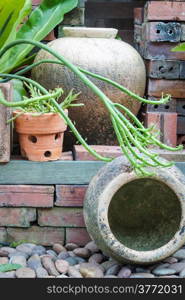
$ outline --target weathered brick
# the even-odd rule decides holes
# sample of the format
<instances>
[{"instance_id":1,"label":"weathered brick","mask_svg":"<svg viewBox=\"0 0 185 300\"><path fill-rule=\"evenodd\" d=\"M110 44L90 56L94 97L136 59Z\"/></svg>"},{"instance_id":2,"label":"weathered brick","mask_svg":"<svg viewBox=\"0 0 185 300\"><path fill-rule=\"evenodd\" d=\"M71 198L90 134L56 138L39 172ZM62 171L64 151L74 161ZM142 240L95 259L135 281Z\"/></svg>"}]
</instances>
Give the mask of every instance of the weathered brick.
<instances>
[{"instance_id":1,"label":"weathered brick","mask_svg":"<svg viewBox=\"0 0 185 300\"><path fill-rule=\"evenodd\" d=\"M153 21L157 20L164 21L185 21L185 13L184 15L185 7L185 2L177 2L171 1L173 2L167 1L147 1L147 3L145 6L145 8L144 19L148 21Z\"/></svg>"},{"instance_id":2,"label":"weathered brick","mask_svg":"<svg viewBox=\"0 0 185 300\"><path fill-rule=\"evenodd\" d=\"M141 7L137 7L135 8L134 9L134 23L138 25L141 25L143 23L144 15L144 9Z\"/></svg>"},{"instance_id":3,"label":"weathered brick","mask_svg":"<svg viewBox=\"0 0 185 300\"><path fill-rule=\"evenodd\" d=\"M38 209L38 224L41 226L53 226L57 227L61 226L72 227L84 227L85 225L84 226L83 212L81 208L63 208L55 207L51 209Z\"/></svg>"},{"instance_id":4,"label":"weathered brick","mask_svg":"<svg viewBox=\"0 0 185 300\"><path fill-rule=\"evenodd\" d=\"M176 110L179 116L185 116L185 99L178 99L177 101L177 105Z\"/></svg>"},{"instance_id":5,"label":"weathered brick","mask_svg":"<svg viewBox=\"0 0 185 300\"><path fill-rule=\"evenodd\" d=\"M178 135L177 141L177 145L181 145L182 144L185 148L185 135L180 135L179 137Z\"/></svg>"},{"instance_id":6,"label":"weathered brick","mask_svg":"<svg viewBox=\"0 0 185 300\"><path fill-rule=\"evenodd\" d=\"M119 156L123 154L122 153L120 147L116 146L111 146L95 145L91 145L92 148L99 154L106 157L112 157L114 158ZM75 145L74 148L75 161L76 160L88 160L92 161L97 160L94 156L90 155L89 153L83 146L79 145Z\"/></svg>"},{"instance_id":7,"label":"weathered brick","mask_svg":"<svg viewBox=\"0 0 185 300\"><path fill-rule=\"evenodd\" d=\"M91 239L86 229L84 228L66 228L66 243L75 243L81 246L83 246L88 243Z\"/></svg>"},{"instance_id":8,"label":"weathered brick","mask_svg":"<svg viewBox=\"0 0 185 300\"><path fill-rule=\"evenodd\" d=\"M147 41L140 43L140 47L139 51L144 58L147 59L157 59L162 60L166 59L179 60L185 60L185 52L172 52L172 48L173 48L178 45L178 43L174 43L166 42L155 43Z\"/></svg>"},{"instance_id":9,"label":"weathered brick","mask_svg":"<svg viewBox=\"0 0 185 300\"><path fill-rule=\"evenodd\" d=\"M74 25L72 26L76 25L80 26L84 25L84 8L76 8L74 9L70 12L66 14L62 23L62 25Z\"/></svg>"},{"instance_id":10,"label":"weathered brick","mask_svg":"<svg viewBox=\"0 0 185 300\"><path fill-rule=\"evenodd\" d=\"M7 232L6 228L2 228L4 227L0 228L0 242L6 242L7 238Z\"/></svg>"},{"instance_id":11,"label":"weathered brick","mask_svg":"<svg viewBox=\"0 0 185 300\"><path fill-rule=\"evenodd\" d=\"M48 41L48 42L56 39L55 34L53 29L43 40Z\"/></svg>"},{"instance_id":12,"label":"weathered brick","mask_svg":"<svg viewBox=\"0 0 185 300\"><path fill-rule=\"evenodd\" d=\"M36 209L32 208L0 208L0 226L4 226L21 227L28 227L30 226L30 222L36 221Z\"/></svg>"},{"instance_id":13,"label":"weathered brick","mask_svg":"<svg viewBox=\"0 0 185 300\"><path fill-rule=\"evenodd\" d=\"M185 41L185 24L181 24L181 41Z\"/></svg>"},{"instance_id":14,"label":"weathered brick","mask_svg":"<svg viewBox=\"0 0 185 300\"><path fill-rule=\"evenodd\" d=\"M68 151L66 152L62 152L61 158L59 159L63 160L72 161L73 160L73 156L72 151Z\"/></svg>"},{"instance_id":15,"label":"weathered brick","mask_svg":"<svg viewBox=\"0 0 185 300\"><path fill-rule=\"evenodd\" d=\"M181 61L180 64L180 79L185 79L185 61Z\"/></svg>"},{"instance_id":16,"label":"weathered brick","mask_svg":"<svg viewBox=\"0 0 185 300\"><path fill-rule=\"evenodd\" d=\"M134 27L134 44L135 48L139 51L140 50L140 46L142 35L142 26L140 25L135 24Z\"/></svg>"},{"instance_id":17,"label":"weathered brick","mask_svg":"<svg viewBox=\"0 0 185 300\"><path fill-rule=\"evenodd\" d=\"M162 93L165 95L166 94L170 94L172 97L177 98L184 98L184 86L185 88L184 80L173 80L153 79L149 79L148 84L148 88L147 93L149 96L160 97L161 97Z\"/></svg>"},{"instance_id":18,"label":"weathered brick","mask_svg":"<svg viewBox=\"0 0 185 300\"><path fill-rule=\"evenodd\" d=\"M3 207L7 207L5 206L12 207L53 207L54 197L54 187L52 186L26 185L0 185L0 206Z\"/></svg>"},{"instance_id":19,"label":"weathered brick","mask_svg":"<svg viewBox=\"0 0 185 300\"><path fill-rule=\"evenodd\" d=\"M172 98L171 101L170 101L164 105L165 104L159 104L161 105L156 104L154 105L148 104L143 106L143 111L146 112L176 112L177 106L177 100L174 98ZM158 98L152 97L148 97L149 100L154 100L158 101L160 99Z\"/></svg>"},{"instance_id":20,"label":"weathered brick","mask_svg":"<svg viewBox=\"0 0 185 300\"><path fill-rule=\"evenodd\" d=\"M181 37L181 27L180 23L176 22L170 22L166 23L162 22L147 22L142 25L143 29L143 39L145 39L152 42L179 42Z\"/></svg>"},{"instance_id":21,"label":"weathered brick","mask_svg":"<svg viewBox=\"0 0 185 300\"><path fill-rule=\"evenodd\" d=\"M147 76L151 78L166 79L179 79L180 73L180 61L170 60L147 60L146 63Z\"/></svg>"},{"instance_id":22,"label":"weathered brick","mask_svg":"<svg viewBox=\"0 0 185 300\"><path fill-rule=\"evenodd\" d=\"M54 244L55 243L59 243L64 244L64 229L62 228L42 227L37 226L33 226L25 229L21 228L7 228L7 232L11 241L17 241L24 240L30 242L35 242L36 244L40 244L46 246L50 246Z\"/></svg>"},{"instance_id":23,"label":"weathered brick","mask_svg":"<svg viewBox=\"0 0 185 300\"><path fill-rule=\"evenodd\" d=\"M10 113L10 108L5 107L4 105L0 105L0 163L3 162L8 162L10 159L10 151L11 153L10 147L11 149L10 142L10 124L8 124L6 123L9 118L10 120L11 111ZM12 84L10 83L2 83L4 84L0 84L0 88L4 96L7 101L11 101L12 97Z\"/></svg>"},{"instance_id":24,"label":"weathered brick","mask_svg":"<svg viewBox=\"0 0 185 300\"><path fill-rule=\"evenodd\" d=\"M178 116L177 123L177 134L184 135L185 133L185 116Z\"/></svg>"},{"instance_id":25,"label":"weathered brick","mask_svg":"<svg viewBox=\"0 0 185 300\"><path fill-rule=\"evenodd\" d=\"M170 146L176 146L177 140L177 113L169 112L165 113L157 112L148 112L147 114L146 112L145 122L145 126L148 127L152 126L153 124L155 127L154 132L159 130L160 131L160 135L158 138L160 141Z\"/></svg>"},{"instance_id":26,"label":"weathered brick","mask_svg":"<svg viewBox=\"0 0 185 300\"><path fill-rule=\"evenodd\" d=\"M60 206L71 207L69 206L78 207L82 207L83 205L84 197L88 186L86 185L57 185L56 188L56 200L55 204L56 206Z\"/></svg>"}]
</instances>

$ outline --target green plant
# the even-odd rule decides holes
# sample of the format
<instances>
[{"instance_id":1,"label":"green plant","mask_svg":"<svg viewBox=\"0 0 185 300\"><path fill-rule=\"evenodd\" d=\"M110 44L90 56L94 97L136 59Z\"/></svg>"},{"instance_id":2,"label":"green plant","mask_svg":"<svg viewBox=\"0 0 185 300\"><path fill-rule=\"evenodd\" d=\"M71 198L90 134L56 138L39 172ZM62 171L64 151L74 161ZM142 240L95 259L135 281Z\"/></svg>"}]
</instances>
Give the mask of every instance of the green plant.
<instances>
[{"instance_id":1,"label":"green plant","mask_svg":"<svg viewBox=\"0 0 185 300\"><path fill-rule=\"evenodd\" d=\"M141 176L150 176L154 174L147 171L146 166L159 167L167 167L172 166L173 162L165 163L162 162L156 153L152 153L152 151L148 150L148 146L152 144L171 151L176 151L182 149L182 145L175 148L170 147L160 142L152 132L154 127L145 128L141 122L124 106L118 103L114 103L86 76L87 74L91 76L107 82L113 85L136 100L144 103L157 104L166 104L170 99L169 94L158 101L147 100L135 94L124 87L111 80L78 67L73 64L65 58L57 53L47 46L35 41L27 40L18 40L20 41L13 42L6 46L0 53L0 58L11 48L21 44L31 44L43 49L53 55L57 60L51 62L65 65L72 71L98 96L100 100L105 106L109 113L118 141L123 153L128 159L136 173ZM112 160L112 158L103 157L94 151L81 136L70 119L65 113L64 110L53 97L55 95L50 95L51 98L50 103L64 119L80 143L93 155L97 158L108 162ZM37 65L43 63L49 62L45 60L31 65L13 75L9 74L0 74L0 77L11 79L14 78L29 82L43 93L45 95L40 97L39 101L43 101L47 99L48 91L39 84L32 80L24 77L20 75ZM23 107L35 101L39 99L25 100L20 102L14 103L7 102L2 96L1 93L0 103L12 107L18 106ZM133 121L131 122L125 117L127 116ZM138 151L138 153L134 148L135 146Z\"/></svg>"},{"instance_id":2,"label":"green plant","mask_svg":"<svg viewBox=\"0 0 185 300\"><path fill-rule=\"evenodd\" d=\"M0 267L0 272L6 272L16 270L22 267L21 265L17 264L1 264Z\"/></svg>"},{"instance_id":3,"label":"green plant","mask_svg":"<svg viewBox=\"0 0 185 300\"><path fill-rule=\"evenodd\" d=\"M2 49L11 42L15 41L19 39L30 39L34 41L40 41L60 23L63 19L65 14L67 13L77 6L79 0L43 0L40 6L31 12L32 5L31 0L3 0L0 4L0 49ZM29 44L25 45L20 44L6 52L6 54L0 60L0 73L8 73L25 63L32 60L33 56L28 53L33 49L34 45ZM21 27L21 22L23 22L25 17L28 17L28 20L24 22Z\"/></svg>"}]
</instances>

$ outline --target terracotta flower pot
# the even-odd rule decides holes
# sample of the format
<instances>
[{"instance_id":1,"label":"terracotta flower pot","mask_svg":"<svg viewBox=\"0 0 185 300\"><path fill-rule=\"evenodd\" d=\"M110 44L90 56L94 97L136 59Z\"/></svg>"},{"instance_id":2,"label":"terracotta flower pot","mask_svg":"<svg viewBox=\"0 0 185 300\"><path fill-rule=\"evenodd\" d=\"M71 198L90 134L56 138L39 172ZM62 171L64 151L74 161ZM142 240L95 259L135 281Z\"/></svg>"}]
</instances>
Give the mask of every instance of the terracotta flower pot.
<instances>
[{"instance_id":1,"label":"terracotta flower pot","mask_svg":"<svg viewBox=\"0 0 185 300\"><path fill-rule=\"evenodd\" d=\"M19 140L21 151L21 155L29 160L36 161L43 161L58 160L61 156L63 145L63 141L64 131L66 130L67 126L64 121L59 114L55 113L36 114L30 113L25 113L15 118L15 129L19 136ZM15 115L20 112L16 111L12 114ZM67 109L65 112L67 113Z\"/></svg>"}]
</instances>

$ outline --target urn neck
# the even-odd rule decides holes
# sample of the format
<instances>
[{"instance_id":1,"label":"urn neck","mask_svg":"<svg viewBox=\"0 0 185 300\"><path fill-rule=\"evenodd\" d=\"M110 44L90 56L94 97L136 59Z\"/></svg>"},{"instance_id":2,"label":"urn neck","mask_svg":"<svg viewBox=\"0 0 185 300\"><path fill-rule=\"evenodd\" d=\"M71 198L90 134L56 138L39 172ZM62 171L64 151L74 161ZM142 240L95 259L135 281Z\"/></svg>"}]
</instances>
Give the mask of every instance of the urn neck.
<instances>
[{"instance_id":1,"label":"urn neck","mask_svg":"<svg viewBox=\"0 0 185 300\"><path fill-rule=\"evenodd\" d=\"M65 37L88 38L99 38L114 39L116 36L118 32L118 30L113 28L102 28L84 27L63 27L63 32Z\"/></svg>"}]
</instances>

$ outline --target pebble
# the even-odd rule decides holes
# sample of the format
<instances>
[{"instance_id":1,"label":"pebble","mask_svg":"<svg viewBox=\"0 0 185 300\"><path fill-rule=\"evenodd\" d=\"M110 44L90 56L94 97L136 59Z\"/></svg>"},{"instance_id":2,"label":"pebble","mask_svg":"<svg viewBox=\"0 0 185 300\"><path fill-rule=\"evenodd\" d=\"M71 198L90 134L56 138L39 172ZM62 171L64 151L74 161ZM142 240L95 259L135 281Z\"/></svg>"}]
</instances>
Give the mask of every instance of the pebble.
<instances>
[{"instance_id":1,"label":"pebble","mask_svg":"<svg viewBox=\"0 0 185 300\"><path fill-rule=\"evenodd\" d=\"M118 278L129 278L131 274L131 270L130 269L126 267L122 267L118 274Z\"/></svg>"},{"instance_id":2,"label":"pebble","mask_svg":"<svg viewBox=\"0 0 185 300\"><path fill-rule=\"evenodd\" d=\"M136 267L135 270L136 273L149 273L152 272L148 269L140 267Z\"/></svg>"},{"instance_id":3,"label":"pebble","mask_svg":"<svg viewBox=\"0 0 185 300\"><path fill-rule=\"evenodd\" d=\"M57 257L59 259L65 259L71 256L69 254L68 252L60 252Z\"/></svg>"},{"instance_id":4,"label":"pebble","mask_svg":"<svg viewBox=\"0 0 185 300\"><path fill-rule=\"evenodd\" d=\"M167 258L162 262L172 264L178 262L178 259L174 257L169 257Z\"/></svg>"},{"instance_id":5,"label":"pebble","mask_svg":"<svg viewBox=\"0 0 185 300\"><path fill-rule=\"evenodd\" d=\"M58 254L62 252L66 252L67 251L64 246L58 243L55 243L53 246L53 250Z\"/></svg>"},{"instance_id":6,"label":"pebble","mask_svg":"<svg viewBox=\"0 0 185 300\"><path fill-rule=\"evenodd\" d=\"M42 245L37 245L33 248L32 253L32 255L36 254L40 256L45 254L46 252L46 251L45 247L41 246Z\"/></svg>"},{"instance_id":7,"label":"pebble","mask_svg":"<svg viewBox=\"0 0 185 300\"><path fill-rule=\"evenodd\" d=\"M66 250L71 251L72 251L77 248L79 248L79 246L77 244L73 243L67 243L65 246Z\"/></svg>"},{"instance_id":8,"label":"pebble","mask_svg":"<svg viewBox=\"0 0 185 300\"><path fill-rule=\"evenodd\" d=\"M156 270L164 269L169 267L170 264L168 263L161 263L163 264L159 264L155 269Z\"/></svg>"},{"instance_id":9,"label":"pebble","mask_svg":"<svg viewBox=\"0 0 185 300\"><path fill-rule=\"evenodd\" d=\"M55 278L69 278L67 275L63 274L60 275Z\"/></svg>"},{"instance_id":10,"label":"pebble","mask_svg":"<svg viewBox=\"0 0 185 300\"><path fill-rule=\"evenodd\" d=\"M175 270L177 274L178 273L181 272L184 268L185 270L185 262L179 262L177 263L172 264L171 263L170 268Z\"/></svg>"},{"instance_id":11,"label":"pebble","mask_svg":"<svg viewBox=\"0 0 185 300\"><path fill-rule=\"evenodd\" d=\"M65 259L69 264L70 265L76 265L78 263L76 259L73 257L69 257Z\"/></svg>"},{"instance_id":12,"label":"pebble","mask_svg":"<svg viewBox=\"0 0 185 300\"><path fill-rule=\"evenodd\" d=\"M80 266L80 273L81 273L83 277L88 278L103 278L103 272L97 265L90 263L82 263Z\"/></svg>"},{"instance_id":13,"label":"pebble","mask_svg":"<svg viewBox=\"0 0 185 300\"><path fill-rule=\"evenodd\" d=\"M162 268L158 269L159 268L152 270L152 273L156 275L161 276L172 275L176 273L177 272L173 269L169 268Z\"/></svg>"},{"instance_id":14,"label":"pebble","mask_svg":"<svg viewBox=\"0 0 185 300\"><path fill-rule=\"evenodd\" d=\"M69 266L68 271L68 273L69 277L78 278L83 278L83 277L79 271L73 266Z\"/></svg>"},{"instance_id":15,"label":"pebble","mask_svg":"<svg viewBox=\"0 0 185 300\"><path fill-rule=\"evenodd\" d=\"M53 258L54 261L57 257L57 253L55 251L51 250L47 250L46 253Z\"/></svg>"},{"instance_id":16,"label":"pebble","mask_svg":"<svg viewBox=\"0 0 185 300\"><path fill-rule=\"evenodd\" d=\"M45 256L41 258L41 260L43 267L47 270L48 274L54 276L58 276L59 274L60 273L56 270L55 265L51 258L46 256Z\"/></svg>"},{"instance_id":17,"label":"pebble","mask_svg":"<svg viewBox=\"0 0 185 300\"><path fill-rule=\"evenodd\" d=\"M105 275L117 275L121 268L122 267L118 264L115 264L113 265L109 268L107 269Z\"/></svg>"},{"instance_id":18,"label":"pebble","mask_svg":"<svg viewBox=\"0 0 185 300\"><path fill-rule=\"evenodd\" d=\"M44 278L48 276L49 276L47 271L45 271L47 270L42 267L38 267L35 271L37 276L37 278Z\"/></svg>"},{"instance_id":19,"label":"pebble","mask_svg":"<svg viewBox=\"0 0 185 300\"><path fill-rule=\"evenodd\" d=\"M19 251L16 250L16 251L9 254L9 258L16 256L24 256L27 260L29 256L27 253Z\"/></svg>"},{"instance_id":20,"label":"pebble","mask_svg":"<svg viewBox=\"0 0 185 300\"><path fill-rule=\"evenodd\" d=\"M27 262L25 257L23 256L13 256L12 258L11 256L9 263L14 264L18 264L22 266L22 267L26 267L27 266Z\"/></svg>"},{"instance_id":21,"label":"pebble","mask_svg":"<svg viewBox=\"0 0 185 300\"><path fill-rule=\"evenodd\" d=\"M82 263L87 261L84 259L84 258L76 256L72 257L78 262L76 263Z\"/></svg>"},{"instance_id":22,"label":"pebble","mask_svg":"<svg viewBox=\"0 0 185 300\"><path fill-rule=\"evenodd\" d=\"M30 243L24 243L22 244L17 246L16 249L18 251L26 253L30 256L32 253L33 248L34 250L35 245Z\"/></svg>"},{"instance_id":23,"label":"pebble","mask_svg":"<svg viewBox=\"0 0 185 300\"><path fill-rule=\"evenodd\" d=\"M74 252L75 256L78 256L84 258L89 258L91 254L90 250L89 250L85 248L77 248L73 250L73 254Z\"/></svg>"},{"instance_id":24,"label":"pebble","mask_svg":"<svg viewBox=\"0 0 185 300\"><path fill-rule=\"evenodd\" d=\"M94 253L91 257L90 255L89 262L91 263L96 262L94 263L99 263L100 264L103 260L104 258L102 254L100 253Z\"/></svg>"},{"instance_id":25,"label":"pebble","mask_svg":"<svg viewBox=\"0 0 185 300\"><path fill-rule=\"evenodd\" d=\"M3 264L7 264L9 261L10 260L6 257L0 257L0 265Z\"/></svg>"},{"instance_id":26,"label":"pebble","mask_svg":"<svg viewBox=\"0 0 185 300\"><path fill-rule=\"evenodd\" d=\"M1 251L5 251L9 253L8 254L15 252L16 252L15 248L7 247L1 247L0 251L1 249Z\"/></svg>"},{"instance_id":27,"label":"pebble","mask_svg":"<svg viewBox=\"0 0 185 300\"><path fill-rule=\"evenodd\" d=\"M36 275L35 271L30 268L24 267L22 268L18 268L20 269L16 270L15 274L17 278L35 278L36 276Z\"/></svg>"},{"instance_id":28,"label":"pebble","mask_svg":"<svg viewBox=\"0 0 185 300\"><path fill-rule=\"evenodd\" d=\"M85 245L85 249L86 248L91 251L92 255L93 254L100 251L95 242L93 241L91 241Z\"/></svg>"},{"instance_id":29,"label":"pebble","mask_svg":"<svg viewBox=\"0 0 185 300\"><path fill-rule=\"evenodd\" d=\"M38 254L36 254L32 255L28 260L27 263L28 267L34 270L35 270L42 267L41 260Z\"/></svg>"},{"instance_id":30,"label":"pebble","mask_svg":"<svg viewBox=\"0 0 185 300\"><path fill-rule=\"evenodd\" d=\"M101 262L101 267L103 267L104 271L106 271L111 267L114 265L117 265L117 262L113 260L108 260L110 261L106 261L102 263Z\"/></svg>"},{"instance_id":31,"label":"pebble","mask_svg":"<svg viewBox=\"0 0 185 300\"><path fill-rule=\"evenodd\" d=\"M119 278L117 276L113 275L105 275L104 278Z\"/></svg>"},{"instance_id":32,"label":"pebble","mask_svg":"<svg viewBox=\"0 0 185 300\"><path fill-rule=\"evenodd\" d=\"M185 249L181 249L179 250L173 254L173 258L174 257L180 260L185 259Z\"/></svg>"},{"instance_id":33,"label":"pebble","mask_svg":"<svg viewBox=\"0 0 185 300\"><path fill-rule=\"evenodd\" d=\"M3 250L0 249L0 257L8 257L8 253L9 254L7 251Z\"/></svg>"},{"instance_id":34,"label":"pebble","mask_svg":"<svg viewBox=\"0 0 185 300\"><path fill-rule=\"evenodd\" d=\"M183 278L185 278L185 269L184 269L180 272L179 276Z\"/></svg>"},{"instance_id":35,"label":"pebble","mask_svg":"<svg viewBox=\"0 0 185 300\"><path fill-rule=\"evenodd\" d=\"M58 272L61 273L67 273L67 272L69 268L69 263L65 260L56 260L55 262L55 266Z\"/></svg>"},{"instance_id":36,"label":"pebble","mask_svg":"<svg viewBox=\"0 0 185 300\"><path fill-rule=\"evenodd\" d=\"M75 257L76 256L73 251L69 251L66 253L68 253L70 257Z\"/></svg>"},{"instance_id":37,"label":"pebble","mask_svg":"<svg viewBox=\"0 0 185 300\"><path fill-rule=\"evenodd\" d=\"M15 278L16 276L15 275L15 271L10 271L8 272L0 272L0 278Z\"/></svg>"},{"instance_id":38,"label":"pebble","mask_svg":"<svg viewBox=\"0 0 185 300\"><path fill-rule=\"evenodd\" d=\"M147 273L132 273L130 277L131 278L154 278L155 276L153 274Z\"/></svg>"}]
</instances>

